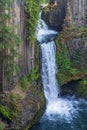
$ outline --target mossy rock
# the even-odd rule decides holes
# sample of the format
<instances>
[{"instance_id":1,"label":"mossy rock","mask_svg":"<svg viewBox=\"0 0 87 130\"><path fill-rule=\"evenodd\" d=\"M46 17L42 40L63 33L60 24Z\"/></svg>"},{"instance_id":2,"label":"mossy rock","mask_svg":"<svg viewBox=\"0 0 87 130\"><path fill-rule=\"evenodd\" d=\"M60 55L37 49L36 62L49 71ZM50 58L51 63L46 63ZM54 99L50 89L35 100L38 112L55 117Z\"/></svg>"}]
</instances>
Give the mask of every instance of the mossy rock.
<instances>
[{"instance_id":1,"label":"mossy rock","mask_svg":"<svg viewBox=\"0 0 87 130\"><path fill-rule=\"evenodd\" d=\"M65 95L66 94L71 95L75 95L77 97L83 98L87 100L87 76L82 79L75 81L77 80L74 80L66 84L61 87L62 89L62 94Z\"/></svg>"},{"instance_id":2,"label":"mossy rock","mask_svg":"<svg viewBox=\"0 0 87 130\"><path fill-rule=\"evenodd\" d=\"M33 125L39 120L41 116L44 112L45 104L45 100L44 95L41 89L41 85L39 88L39 85L35 82L30 85L29 89L25 89L25 91L21 88L17 86L10 93L6 94L5 94L1 97L0 98L1 99L0 102L1 106L0 107L0 117L1 115L0 119L2 120L4 119L7 123L9 130L10 128L15 129L21 129L25 130L29 129ZM1 126L0 127L2 128L2 125L0 124ZM2 130L1 128L0 130ZM8 123L9 122L11 123Z\"/></svg>"}]
</instances>

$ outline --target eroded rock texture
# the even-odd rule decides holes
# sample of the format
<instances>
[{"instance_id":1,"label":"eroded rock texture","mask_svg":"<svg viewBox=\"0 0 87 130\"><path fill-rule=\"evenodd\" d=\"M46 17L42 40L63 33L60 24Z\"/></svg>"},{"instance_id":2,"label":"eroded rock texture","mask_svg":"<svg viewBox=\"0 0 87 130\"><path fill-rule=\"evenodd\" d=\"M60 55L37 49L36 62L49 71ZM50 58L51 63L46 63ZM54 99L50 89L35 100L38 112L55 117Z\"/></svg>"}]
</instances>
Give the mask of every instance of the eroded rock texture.
<instances>
[{"instance_id":1,"label":"eroded rock texture","mask_svg":"<svg viewBox=\"0 0 87 130\"><path fill-rule=\"evenodd\" d=\"M49 27L50 28L54 30L61 31L62 29L62 25L63 25L66 13L66 0L50 0L49 5L49 11L44 11L45 9L43 11L43 15L42 16L44 20L45 20Z\"/></svg>"},{"instance_id":2,"label":"eroded rock texture","mask_svg":"<svg viewBox=\"0 0 87 130\"><path fill-rule=\"evenodd\" d=\"M12 89L13 86L15 86L15 83L22 75L27 74L34 68L36 61L37 54L35 53L37 53L36 48L37 45L33 44L28 40L26 39L30 36L28 36L27 22L27 18L28 18L27 14L24 9L24 4L23 0L15 0L11 3L10 7L10 11L8 11L10 15L10 19L7 23L9 27L10 26L19 37L21 39L19 48L18 49L18 53L21 54L21 58L15 58L15 60L17 63L19 67L19 71L18 73L13 75L13 79L11 84L10 82L10 86L9 83L6 79L6 74L3 75L5 76L0 77L0 86L3 86L2 83L3 81L4 83L4 85L3 91L8 91L6 90ZM2 67L0 67L1 71L2 69ZM2 75L1 73L0 75Z\"/></svg>"},{"instance_id":3,"label":"eroded rock texture","mask_svg":"<svg viewBox=\"0 0 87 130\"><path fill-rule=\"evenodd\" d=\"M82 33L81 27L82 28L87 28L87 17L86 19L87 13L87 1L85 0L68 0L67 3L67 10L66 17L67 23L69 27L74 26L78 26L79 30L80 31L76 33ZM87 63L87 56L86 58L87 52L87 41L85 40L84 40L83 36L78 36L77 38L77 36L73 38L72 36L71 36L68 41L67 44L68 49L70 57L71 59L73 56L76 52L76 51L80 51L81 55L82 55L83 61L86 66ZM84 32L85 34L85 29Z\"/></svg>"},{"instance_id":4,"label":"eroded rock texture","mask_svg":"<svg viewBox=\"0 0 87 130\"><path fill-rule=\"evenodd\" d=\"M23 58L19 59L18 58L18 63L20 67L21 71L20 70L20 75L24 74L25 72L25 74L29 72L33 67L34 69L34 64L35 56L34 58L35 50L35 45L31 45L31 42L30 44L28 40L27 42L27 27L26 23L27 25L26 21L27 21L25 12L24 11L24 5L23 0L15 0L12 6L13 10L14 10L12 14L12 18L10 22L10 24L14 27L14 31L20 36L23 41L23 44L20 45L19 51L23 56Z\"/></svg>"},{"instance_id":5,"label":"eroded rock texture","mask_svg":"<svg viewBox=\"0 0 87 130\"><path fill-rule=\"evenodd\" d=\"M67 0L67 14L66 12L67 17L66 15L67 21L68 19L70 24L71 24L75 23L79 25L85 25L87 21L86 22L87 18L86 20L87 10L87 1L85 0Z\"/></svg>"},{"instance_id":6,"label":"eroded rock texture","mask_svg":"<svg viewBox=\"0 0 87 130\"><path fill-rule=\"evenodd\" d=\"M56 30L60 31L62 29L62 25L63 25L66 13L66 0L56 0L57 5L58 6L56 6L52 8L50 8L49 19L49 23L52 29L53 28ZM54 1L55 1L55 0L54 0Z\"/></svg>"}]
</instances>

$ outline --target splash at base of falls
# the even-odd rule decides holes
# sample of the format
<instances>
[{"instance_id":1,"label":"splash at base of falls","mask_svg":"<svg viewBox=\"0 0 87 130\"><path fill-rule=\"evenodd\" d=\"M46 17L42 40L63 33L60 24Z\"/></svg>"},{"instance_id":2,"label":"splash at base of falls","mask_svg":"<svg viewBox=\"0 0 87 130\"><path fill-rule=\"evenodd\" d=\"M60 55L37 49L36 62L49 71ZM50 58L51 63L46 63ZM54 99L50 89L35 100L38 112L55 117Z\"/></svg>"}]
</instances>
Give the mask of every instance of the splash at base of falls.
<instances>
[{"instance_id":1,"label":"splash at base of falls","mask_svg":"<svg viewBox=\"0 0 87 130\"><path fill-rule=\"evenodd\" d=\"M40 121L35 124L31 130L87 130L87 101L86 101L82 99L78 99L74 97L68 97L70 96L66 97L58 98L58 99L55 103L51 104L48 105L45 112Z\"/></svg>"},{"instance_id":2,"label":"splash at base of falls","mask_svg":"<svg viewBox=\"0 0 87 130\"><path fill-rule=\"evenodd\" d=\"M68 122L69 123L73 121L73 120L79 116L79 113L83 111L82 106L82 105L87 106L87 102L85 100L81 99L77 99L73 96L74 97L71 97L67 96L69 97L61 98L59 97L56 102L53 102L48 104L45 112L41 120L41 121L48 120L56 121L60 120L64 120Z\"/></svg>"}]
</instances>

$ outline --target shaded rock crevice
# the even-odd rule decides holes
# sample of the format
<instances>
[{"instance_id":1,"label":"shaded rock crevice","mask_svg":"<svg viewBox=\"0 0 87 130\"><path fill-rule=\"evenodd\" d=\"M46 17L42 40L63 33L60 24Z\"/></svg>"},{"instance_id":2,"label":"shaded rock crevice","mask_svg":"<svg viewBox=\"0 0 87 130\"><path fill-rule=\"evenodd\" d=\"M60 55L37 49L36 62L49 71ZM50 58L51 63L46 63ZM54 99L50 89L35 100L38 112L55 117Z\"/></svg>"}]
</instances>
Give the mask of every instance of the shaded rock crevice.
<instances>
[{"instance_id":1,"label":"shaded rock crevice","mask_svg":"<svg viewBox=\"0 0 87 130\"><path fill-rule=\"evenodd\" d=\"M61 31L62 29L62 25L64 24L64 20L66 15L66 0L52 0L54 1L50 1L52 4L53 6L55 2L56 1L56 6L50 7L49 6L49 11L45 12L44 11L43 9L43 16L42 16L44 20L45 20L49 27L50 28L57 31Z\"/></svg>"}]
</instances>

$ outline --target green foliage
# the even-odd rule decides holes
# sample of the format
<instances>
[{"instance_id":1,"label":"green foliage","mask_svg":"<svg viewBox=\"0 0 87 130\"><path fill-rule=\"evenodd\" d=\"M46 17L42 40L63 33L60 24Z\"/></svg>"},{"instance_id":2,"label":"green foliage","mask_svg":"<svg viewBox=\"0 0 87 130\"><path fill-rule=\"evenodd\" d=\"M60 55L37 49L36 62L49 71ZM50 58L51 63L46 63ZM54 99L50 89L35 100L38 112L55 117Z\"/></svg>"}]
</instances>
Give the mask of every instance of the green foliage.
<instances>
[{"instance_id":1,"label":"green foliage","mask_svg":"<svg viewBox=\"0 0 87 130\"><path fill-rule=\"evenodd\" d=\"M76 95L81 97L87 99L87 76L85 77L77 83L75 89L75 93Z\"/></svg>"},{"instance_id":2,"label":"green foliage","mask_svg":"<svg viewBox=\"0 0 87 130\"><path fill-rule=\"evenodd\" d=\"M87 27L83 26L78 26L74 25L69 27L64 26L63 30L60 34L56 40L57 48L57 58L58 70L59 70L57 75L60 83L62 86L65 83L70 82L68 81L75 80L81 78L81 76L82 76L86 74L87 74L87 68L83 52L81 51L83 50L78 49L73 51L72 57L69 57L69 52L67 47L68 47L69 42L72 42L74 38L79 38L82 42L83 45L82 46L86 45L87 41ZM73 42L72 44L74 44Z\"/></svg>"},{"instance_id":3,"label":"green foliage","mask_svg":"<svg viewBox=\"0 0 87 130\"><path fill-rule=\"evenodd\" d=\"M41 0L40 3L40 4L47 3L51 0Z\"/></svg>"},{"instance_id":4,"label":"green foliage","mask_svg":"<svg viewBox=\"0 0 87 130\"><path fill-rule=\"evenodd\" d=\"M18 50L20 41L17 35L15 35L11 29L5 25L1 27L0 30L1 36L0 34L0 39L4 38L2 39L4 40L0 40L0 52L3 52L1 53L2 57L2 61L4 68L5 72L3 72L7 75L8 79L9 81L12 76L13 74L14 73L18 71L18 67L16 62L15 62L14 58L16 58L21 55L18 54Z\"/></svg>"},{"instance_id":5,"label":"green foliage","mask_svg":"<svg viewBox=\"0 0 87 130\"><path fill-rule=\"evenodd\" d=\"M41 109L40 104L38 101L38 111Z\"/></svg>"},{"instance_id":6,"label":"green foliage","mask_svg":"<svg viewBox=\"0 0 87 130\"><path fill-rule=\"evenodd\" d=\"M19 69L15 60L15 58L17 58L21 55L18 53L18 49L21 41L20 40L18 36L18 35L15 34L12 28L8 27L10 26L6 24L9 23L6 21L9 21L10 17L9 8L10 10L10 5L12 1L13 0L3 0L5 1L0 1L0 54L1 56L0 61L2 64L2 74L7 76L7 78L10 82L12 75L13 77L13 73L16 73Z\"/></svg>"},{"instance_id":7,"label":"green foliage","mask_svg":"<svg viewBox=\"0 0 87 130\"><path fill-rule=\"evenodd\" d=\"M64 26L64 28L61 34L61 38L65 40L65 41L70 39L73 38L79 37L83 39L85 43L86 42L87 44L87 26L78 26L74 24L75 25L73 25L69 27Z\"/></svg>"},{"instance_id":8,"label":"green foliage","mask_svg":"<svg viewBox=\"0 0 87 130\"><path fill-rule=\"evenodd\" d=\"M20 96L17 94L16 96L12 91L8 97L5 97L1 99L0 111L0 115L1 117L11 121L13 121L17 116L20 111L20 106L18 101L20 100Z\"/></svg>"},{"instance_id":9,"label":"green foliage","mask_svg":"<svg viewBox=\"0 0 87 130\"><path fill-rule=\"evenodd\" d=\"M71 68L70 72L72 76L76 76L74 75L78 74L78 70L75 68Z\"/></svg>"},{"instance_id":10,"label":"green foliage","mask_svg":"<svg viewBox=\"0 0 87 130\"><path fill-rule=\"evenodd\" d=\"M37 65L33 70L32 69L28 76L28 81L31 83L34 81L38 80L39 76L40 78L39 69Z\"/></svg>"},{"instance_id":11,"label":"green foliage","mask_svg":"<svg viewBox=\"0 0 87 130\"><path fill-rule=\"evenodd\" d=\"M1 105L0 108L0 114L5 118L11 120L12 118L12 114L11 110L7 107L3 105Z\"/></svg>"},{"instance_id":12,"label":"green foliage","mask_svg":"<svg viewBox=\"0 0 87 130\"><path fill-rule=\"evenodd\" d=\"M4 118L12 121L13 119L14 121L14 117L15 119L17 115L19 111L19 110L17 106L15 108L15 104L11 104L13 105L9 107L10 106L2 105L0 107L0 115Z\"/></svg>"},{"instance_id":13,"label":"green foliage","mask_svg":"<svg viewBox=\"0 0 87 130\"><path fill-rule=\"evenodd\" d=\"M70 60L68 56L68 51L66 47L66 45L62 45L61 49L58 51L57 52L57 61L58 67L60 72L64 73L68 73L71 68L71 64Z\"/></svg>"},{"instance_id":14,"label":"green foliage","mask_svg":"<svg viewBox=\"0 0 87 130\"><path fill-rule=\"evenodd\" d=\"M22 89L27 89L29 86L28 78L25 74L24 76L22 76L20 80L20 84Z\"/></svg>"},{"instance_id":15,"label":"green foliage","mask_svg":"<svg viewBox=\"0 0 87 130\"><path fill-rule=\"evenodd\" d=\"M77 49L73 55L73 65L81 68L84 68L84 59L80 49Z\"/></svg>"},{"instance_id":16,"label":"green foliage","mask_svg":"<svg viewBox=\"0 0 87 130\"><path fill-rule=\"evenodd\" d=\"M66 75L63 73L58 72L57 75L58 80L61 87L65 82L66 84Z\"/></svg>"},{"instance_id":17,"label":"green foliage","mask_svg":"<svg viewBox=\"0 0 87 130\"><path fill-rule=\"evenodd\" d=\"M21 99L20 95L18 94L15 95L13 92L10 92L10 99L11 103L16 104L16 101Z\"/></svg>"},{"instance_id":18,"label":"green foliage","mask_svg":"<svg viewBox=\"0 0 87 130\"><path fill-rule=\"evenodd\" d=\"M28 85L31 85L33 81L37 81L38 80L40 76L39 72L38 67L35 67L35 68L31 70L31 72L27 75L22 76L20 80L20 84L21 88L25 90L26 89L30 86Z\"/></svg>"},{"instance_id":19,"label":"green foliage","mask_svg":"<svg viewBox=\"0 0 87 130\"><path fill-rule=\"evenodd\" d=\"M32 0L34 1L30 0L24 0L25 6L25 10L28 16L27 17L27 21L28 35L28 41L29 39L31 43L34 43L36 39L35 36L35 32L37 24L39 11L39 0Z\"/></svg>"}]
</instances>

